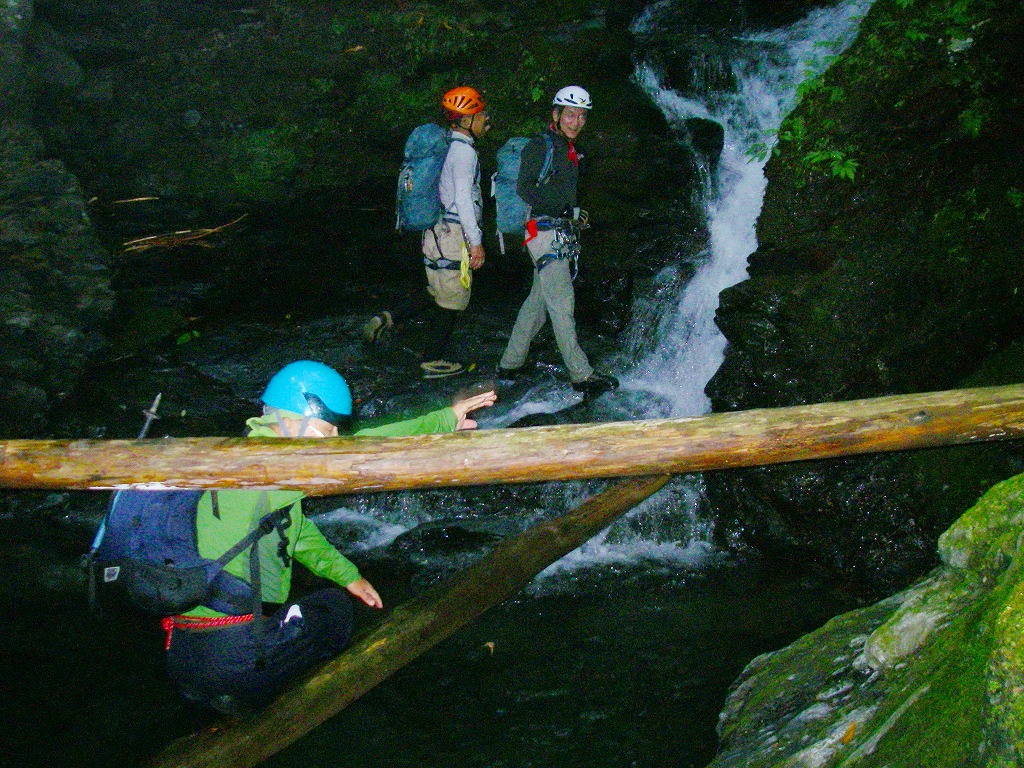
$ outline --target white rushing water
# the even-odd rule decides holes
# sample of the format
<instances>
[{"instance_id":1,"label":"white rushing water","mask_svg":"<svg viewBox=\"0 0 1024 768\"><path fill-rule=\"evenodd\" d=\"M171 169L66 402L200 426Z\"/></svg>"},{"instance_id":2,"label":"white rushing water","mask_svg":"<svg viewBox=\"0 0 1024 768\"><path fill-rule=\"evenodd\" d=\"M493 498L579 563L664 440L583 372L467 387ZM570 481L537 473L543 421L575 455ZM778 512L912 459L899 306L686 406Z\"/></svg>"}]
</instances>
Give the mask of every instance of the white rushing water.
<instances>
[{"instance_id":1,"label":"white rushing water","mask_svg":"<svg viewBox=\"0 0 1024 768\"><path fill-rule=\"evenodd\" d=\"M622 387L657 397L658 415L677 417L699 415L711 411L704 389L723 361L727 342L713 322L721 291L746 279L747 260L757 247L755 228L767 186L763 170L766 160L753 158L750 153L758 143L770 149L782 120L795 104L797 87L803 80L822 72L829 58L841 52L853 39L859 19L871 5L871 0L852 0L831 8L816 10L800 22L783 29L750 35L736 41L730 66L738 88L733 92L716 91L689 98L661 85L661 76L647 61L637 65L636 78L672 124L680 125L692 117L715 121L724 128L724 147L711 182L702 193L709 233L706 260L676 300L660 318L657 347L624 378ZM640 33L650 31L669 4L658 3L641 16L633 28Z\"/></svg>"}]
</instances>

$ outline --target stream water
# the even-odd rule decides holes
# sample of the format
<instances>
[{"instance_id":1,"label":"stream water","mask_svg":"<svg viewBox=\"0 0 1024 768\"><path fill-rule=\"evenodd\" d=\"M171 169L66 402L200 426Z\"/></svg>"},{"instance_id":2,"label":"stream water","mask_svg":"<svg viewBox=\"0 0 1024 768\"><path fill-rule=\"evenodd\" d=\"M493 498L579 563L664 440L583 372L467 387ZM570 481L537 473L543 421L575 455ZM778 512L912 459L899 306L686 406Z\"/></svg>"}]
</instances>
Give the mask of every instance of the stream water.
<instances>
[{"instance_id":1,"label":"stream water","mask_svg":"<svg viewBox=\"0 0 1024 768\"><path fill-rule=\"evenodd\" d=\"M805 572L778 568L718 550L711 544L714 521L702 511L700 477L678 478L612 527L541 574L526 591L445 642L268 763L273 766L422 765L477 766L702 766L715 755L717 715L730 683L753 656L780 646L855 604L855 598ZM714 121L724 128L724 153L707 167L702 199L710 238L683 256L698 268L684 286L680 267L668 267L652 281L620 346L603 361L622 377L622 388L590 408L594 420L700 415L710 409L702 389L721 363L726 343L713 322L719 291L746 278L746 260L756 247L754 228L765 186L763 163L748 156L755 143L767 143L794 101L796 86L847 43L871 0L852 0L776 31L719 31L715 71L728 71L732 88L710 91L695 67L692 92L672 90L656 63L638 61L635 78L683 135L691 117ZM182 705L162 678L159 631L133 614L113 611L99 623L68 600L38 612L11 611L3 638L10 714L0 759L10 765L131 765L173 737L208 722L208 716ZM479 558L494 542L562 512L602 487L601 483L563 483L507 488L364 495L310 504L309 510L329 537L354 558L392 606ZM357 338L359 317L330 316L277 328L248 324L223 329L190 352L190 367L212 380L229 383L239 397L254 398L282 355L329 347L336 338ZM529 416L554 413L577 404L571 389L551 378L481 418L481 428L502 428ZM634 24L641 39L685 33L691 23L667 1L652 5ZM416 407L419 395L411 389L384 402L364 401L365 412ZM512 317L494 316L493 359ZM328 363L353 366L359 359L342 349Z\"/></svg>"}]
</instances>

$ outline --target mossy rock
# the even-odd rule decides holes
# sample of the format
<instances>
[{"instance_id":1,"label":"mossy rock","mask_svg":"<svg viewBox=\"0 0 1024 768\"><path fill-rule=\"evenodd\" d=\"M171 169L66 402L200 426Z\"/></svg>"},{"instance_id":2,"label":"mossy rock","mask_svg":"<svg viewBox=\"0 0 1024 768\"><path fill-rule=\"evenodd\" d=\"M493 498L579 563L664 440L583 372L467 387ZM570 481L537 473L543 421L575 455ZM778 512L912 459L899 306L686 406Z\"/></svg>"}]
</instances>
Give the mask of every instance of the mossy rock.
<instances>
[{"instance_id":1,"label":"mossy rock","mask_svg":"<svg viewBox=\"0 0 1024 768\"><path fill-rule=\"evenodd\" d=\"M946 532L939 547L943 564L915 586L874 605L841 616L783 650L760 657L749 665L727 699L720 726L723 750L708 768L797 768L835 766L867 768L960 768L967 766L1006 768L1024 763L1024 577L1024 474L994 486Z\"/></svg>"}]
</instances>

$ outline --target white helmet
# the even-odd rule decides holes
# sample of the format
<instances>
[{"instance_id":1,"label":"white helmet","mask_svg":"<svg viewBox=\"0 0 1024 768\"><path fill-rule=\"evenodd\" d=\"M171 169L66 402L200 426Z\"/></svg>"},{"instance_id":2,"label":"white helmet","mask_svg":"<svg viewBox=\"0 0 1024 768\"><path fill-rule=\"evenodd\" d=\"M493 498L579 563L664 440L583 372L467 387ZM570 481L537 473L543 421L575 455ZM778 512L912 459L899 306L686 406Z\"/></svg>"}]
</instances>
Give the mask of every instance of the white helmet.
<instances>
[{"instance_id":1,"label":"white helmet","mask_svg":"<svg viewBox=\"0 0 1024 768\"><path fill-rule=\"evenodd\" d=\"M586 90L578 86L566 86L559 90L556 94L553 100L553 106L560 107L572 106L590 110L592 106L590 95Z\"/></svg>"}]
</instances>

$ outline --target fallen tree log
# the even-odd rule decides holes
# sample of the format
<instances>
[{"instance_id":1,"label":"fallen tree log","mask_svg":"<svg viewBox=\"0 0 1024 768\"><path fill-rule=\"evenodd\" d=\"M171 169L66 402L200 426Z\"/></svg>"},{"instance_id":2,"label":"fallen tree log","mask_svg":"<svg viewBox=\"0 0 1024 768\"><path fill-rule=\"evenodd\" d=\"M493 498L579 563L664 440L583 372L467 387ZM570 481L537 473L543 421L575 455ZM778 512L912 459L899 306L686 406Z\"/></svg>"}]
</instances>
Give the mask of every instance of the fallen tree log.
<instances>
[{"instance_id":1,"label":"fallen tree log","mask_svg":"<svg viewBox=\"0 0 1024 768\"><path fill-rule=\"evenodd\" d=\"M444 584L397 608L381 625L310 677L287 691L261 713L243 720L225 720L204 731L172 742L151 764L154 768L249 768L291 744L426 651L493 606L515 595L540 571L580 545L666 484L667 476L631 479L608 489L563 516L534 526L514 539L501 543L490 555Z\"/></svg>"},{"instance_id":2,"label":"fallen tree log","mask_svg":"<svg viewBox=\"0 0 1024 768\"><path fill-rule=\"evenodd\" d=\"M684 473L859 454L1024 437L1024 384L728 413L678 419L555 426L393 438L278 439L202 438L98 441L13 440L0 442L0 487L49 489L176 488L226 488L299 489L312 496L367 491Z\"/></svg>"}]
</instances>

